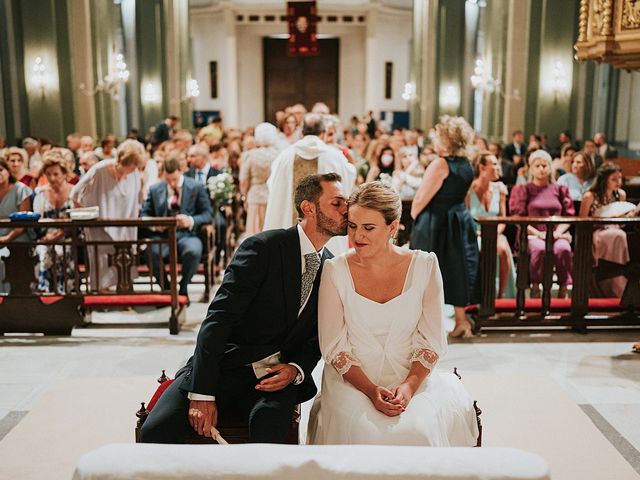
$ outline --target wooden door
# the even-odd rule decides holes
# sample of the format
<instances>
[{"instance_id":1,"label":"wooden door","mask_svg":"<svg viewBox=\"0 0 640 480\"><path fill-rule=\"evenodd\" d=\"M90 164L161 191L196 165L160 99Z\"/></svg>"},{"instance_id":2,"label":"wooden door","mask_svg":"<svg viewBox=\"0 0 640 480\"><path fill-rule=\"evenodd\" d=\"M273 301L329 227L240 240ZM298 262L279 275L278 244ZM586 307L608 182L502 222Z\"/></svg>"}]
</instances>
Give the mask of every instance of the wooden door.
<instances>
[{"instance_id":1,"label":"wooden door","mask_svg":"<svg viewBox=\"0 0 640 480\"><path fill-rule=\"evenodd\" d=\"M263 42L264 70L264 90L265 120L273 122L275 118L275 112L297 103L302 103L309 111L315 102L323 102L327 104L331 112L338 112L339 47L339 38L319 39L319 56L299 57L291 57L287 55L287 40L264 37Z\"/></svg>"}]
</instances>

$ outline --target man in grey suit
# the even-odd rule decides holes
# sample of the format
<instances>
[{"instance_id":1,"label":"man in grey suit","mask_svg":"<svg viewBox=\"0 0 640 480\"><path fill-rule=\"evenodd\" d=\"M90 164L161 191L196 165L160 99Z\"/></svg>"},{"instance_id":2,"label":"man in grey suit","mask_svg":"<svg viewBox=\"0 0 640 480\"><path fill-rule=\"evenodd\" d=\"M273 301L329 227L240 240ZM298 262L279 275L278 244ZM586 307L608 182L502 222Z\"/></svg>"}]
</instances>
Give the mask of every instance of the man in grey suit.
<instances>
[{"instance_id":1,"label":"man in grey suit","mask_svg":"<svg viewBox=\"0 0 640 480\"><path fill-rule=\"evenodd\" d=\"M150 187L149 193L142 209L141 215L157 217L175 216L177 221L177 245L178 253L182 266L182 275L179 291L180 295L187 295L187 287L196 271L202 255L203 246L199 236L200 227L212 221L211 204L205 187L191 178L185 177L180 170L179 160L171 158L164 161L164 179ZM164 258L169 258L168 245L160 245L156 244L152 246L153 258L153 273L158 283L166 282L165 274L160 271L160 254ZM164 231L157 227L153 235L164 235Z\"/></svg>"}]
</instances>

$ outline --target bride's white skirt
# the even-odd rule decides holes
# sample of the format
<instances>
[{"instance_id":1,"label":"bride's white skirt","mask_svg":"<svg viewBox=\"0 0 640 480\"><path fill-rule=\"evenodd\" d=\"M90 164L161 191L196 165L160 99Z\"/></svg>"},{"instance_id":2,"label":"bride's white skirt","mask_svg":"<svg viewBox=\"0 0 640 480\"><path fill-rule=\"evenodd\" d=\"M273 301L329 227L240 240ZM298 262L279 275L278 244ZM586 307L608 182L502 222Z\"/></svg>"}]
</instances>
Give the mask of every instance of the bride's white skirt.
<instances>
[{"instance_id":1,"label":"bride's white skirt","mask_svg":"<svg viewBox=\"0 0 640 480\"><path fill-rule=\"evenodd\" d=\"M333 368L324 366L321 394L315 399L310 415L307 444L372 444L395 445L444 446L476 446L478 430L473 401L459 379L453 374L434 372L414 395L405 412L395 417L389 417L376 410L368 397L343 380ZM378 383L393 388L393 382L387 383L382 381Z\"/></svg>"}]
</instances>

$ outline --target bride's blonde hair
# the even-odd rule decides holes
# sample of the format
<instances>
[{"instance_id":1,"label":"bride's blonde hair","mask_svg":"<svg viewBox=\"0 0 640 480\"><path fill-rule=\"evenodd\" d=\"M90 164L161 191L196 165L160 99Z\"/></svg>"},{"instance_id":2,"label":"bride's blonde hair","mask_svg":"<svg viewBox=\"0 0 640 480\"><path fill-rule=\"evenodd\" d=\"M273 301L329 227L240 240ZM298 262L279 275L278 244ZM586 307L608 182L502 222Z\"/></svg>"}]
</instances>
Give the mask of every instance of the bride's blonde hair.
<instances>
[{"instance_id":1,"label":"bride's blonde hair","mask_svg":"<svg viewBox=\"0 0 640 480\"><path fill-rule=\"evenodd\" d=\"M386 185L379 181L373 181L358 186L351 194L347 202L348 207L356 205L374 210L380 212L384 218L387 225L389 225L395 220L399 220L402 212L402 204L399 195L393 188Z\"/></svg>"}]
</instances>

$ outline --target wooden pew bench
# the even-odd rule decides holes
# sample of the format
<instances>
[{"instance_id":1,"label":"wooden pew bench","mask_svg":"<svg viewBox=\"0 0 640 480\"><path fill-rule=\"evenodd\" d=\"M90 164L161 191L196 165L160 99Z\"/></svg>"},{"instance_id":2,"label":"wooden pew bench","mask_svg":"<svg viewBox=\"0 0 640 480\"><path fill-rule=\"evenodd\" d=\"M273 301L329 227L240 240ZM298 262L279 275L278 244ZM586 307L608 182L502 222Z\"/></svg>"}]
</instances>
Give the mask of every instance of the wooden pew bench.
<instances>
[{"instance_id":1,"label":"wooden pew bench","mask_svg":"<svg viewBox=\"0 0 640 480\"><path fill-rule=\"evenodd\" d=\"M74 220L68 219L12 222L8 220L0 220L3 227L32 229L59 228L65 230L65 238L51 242L13 242L6 245L10 251L9 257L5 258L6 281L10 283L10 293L0 297L0 333L44 333L50 335L69 335L74 326L91 326L91 313L97 310L120 310L141 307L170 307L169 321L150 324L134 324L136 327L168 325L171 334L177 334L185 318L187 299L178 295L177 280L176 218L149 218L145 219ZM135 253L146 248L150 252L150 246L155 243L169 244L169 260L166 264L169 271L169 286L163 290L152 282L134 283L132 274L137 268L141 257ZM72 264L60 271L52 270L52 285L59 286L54 293L36 292L37 279L34 272L35 265L34 248L39 245L51 245L61 249L65 259L69 256ZM88 241L80 232L85 228L126 227L135 228L148 228L157 226L167 228L167 238L111 242ZM113 247L114 251L108 258L109 266L114 268L117 276L116 285L104 292L91 283L92 276L99 277L99 266L93 273L89 267L90 261L80 265L78 258L88 259L100 254L99 247ZM131 326L132 324L109 324L109 326Z\"/></svg>"}]
</instances>

